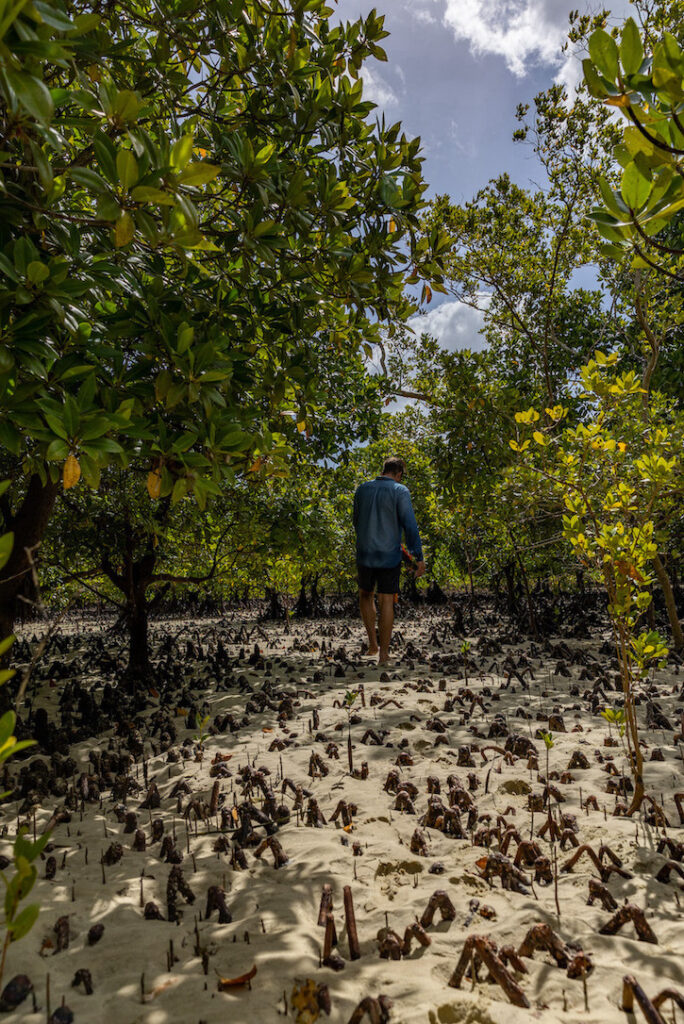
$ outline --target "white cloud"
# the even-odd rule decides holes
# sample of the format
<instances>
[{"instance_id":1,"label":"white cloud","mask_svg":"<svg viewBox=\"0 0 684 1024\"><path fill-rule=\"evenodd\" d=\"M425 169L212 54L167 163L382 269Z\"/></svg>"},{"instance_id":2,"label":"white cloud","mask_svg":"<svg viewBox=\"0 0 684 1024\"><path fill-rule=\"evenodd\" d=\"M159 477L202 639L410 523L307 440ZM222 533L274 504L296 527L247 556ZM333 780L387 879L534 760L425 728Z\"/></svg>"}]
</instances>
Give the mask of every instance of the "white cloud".
<instances>
[{"instance_id":1,"label":"white cloud","mask_svg":"<svg viewBox=\"0 0 684 1024\"><path fill-rule=\"evenodd\" d=\"M484 338L479 333L483 323L483 314L465 303L455 300L446 300L424 314L417 315L409 320L408 324L418 336L425 333L436 339L444 349L451 351L468 348L472 350L482 350L485 346ZM487 298L484 294L480 300L482 305L486 304Z\"/></svg>"},{"instance_id":2,"label":"white cloud","mask_svg":"<svg viewBox=\"0 0 684 1024\"><path fill-rule=\"evenodd\" d=\"M363 95L364 99L375 103L384 108L394 105L398 103L398 97L391 87L376 70L366 65L363 69L362 74L364 88L363 89Z\"/></svg>"},{"instance_id":3,"label":"white cloud","mask_svg":"<svg viewBox=\"0 0 684 1024\"><path fill-rule=\"evenodd\" d=\"M509 69L517 76L523 76L530 62L543 62L557 65L561 63L560 48L567 35L569 6L567 0L446 0L443 23L451 28L456 38L467 41L474 55L492 54L503 57Z\"/></svg>"}]
</instances>

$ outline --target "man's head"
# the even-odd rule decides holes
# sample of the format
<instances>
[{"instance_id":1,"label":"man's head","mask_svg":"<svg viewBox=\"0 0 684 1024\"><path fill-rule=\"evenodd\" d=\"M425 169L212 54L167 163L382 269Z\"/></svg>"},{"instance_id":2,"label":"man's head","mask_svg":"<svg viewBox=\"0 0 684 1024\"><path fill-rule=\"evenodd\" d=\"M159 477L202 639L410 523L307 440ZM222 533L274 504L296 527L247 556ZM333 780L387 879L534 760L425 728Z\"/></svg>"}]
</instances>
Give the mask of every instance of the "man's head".
<instances>
[{"instance_id":1,"label":"man's head","mask_svg":"<svg viewBox=\"0 0 684 1024\"><path fill-rule=\"evenodd\" d=\"M400 482L405 471L405 465L404 460L398 457L389 457L384 460L382 472L382 476L390 476L398 482Z\"/></svg>"}]
</instances>

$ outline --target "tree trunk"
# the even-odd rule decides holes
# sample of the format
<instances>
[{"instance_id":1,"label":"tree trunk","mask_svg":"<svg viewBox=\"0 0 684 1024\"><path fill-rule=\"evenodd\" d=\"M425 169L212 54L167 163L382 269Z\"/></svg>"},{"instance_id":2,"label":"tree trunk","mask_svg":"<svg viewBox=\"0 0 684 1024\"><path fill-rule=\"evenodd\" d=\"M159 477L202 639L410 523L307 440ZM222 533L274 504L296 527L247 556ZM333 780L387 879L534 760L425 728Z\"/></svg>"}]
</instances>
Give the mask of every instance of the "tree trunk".
<instances>
[{"instance_id":1,"label":"tree trunk","mask_svg":"<svg viewBox=\"0 0 684 1024\"><path fill-rule=\"evenodd\" d=\"M31 569L36 557L36 550L43 538L51 515L60 484L49 480L44 485L38 475L34 474L30 479L24 499L16 514L6 513L3 532L12 532L14 536L13 548L9 559L0 572L0 638L11 633L18 614L18 597L22 592L26 596L34 596Z\"/></svg>"},{"instance_id":2,"label":"tree trunk","mask_svg":"<svg viewBox=\"0 0 684 1024\"><path fill-rule=\"evenodd\" d=\"M658 554L657 553L653 560L655 570L664 598L673 639L675 648L678 652L684 649L684 635L679 618L674 596L673 592L667 572Z\"/></svg>"},{"instance_id":3,"label":"tree trunk","mask_svg":"<svg viewBox=\"0 0 684 1024\"><path fill-rule=\"evenodd\" d=\"M138 682L143 682L147 680L151 672L149 656L148 611L145 593L146 587L142 586L135 589L129 599L126 612L126 622L129 634L129 661L126 673L126 679L129 689L135 690Z\"/></svg>"}]
</instances>

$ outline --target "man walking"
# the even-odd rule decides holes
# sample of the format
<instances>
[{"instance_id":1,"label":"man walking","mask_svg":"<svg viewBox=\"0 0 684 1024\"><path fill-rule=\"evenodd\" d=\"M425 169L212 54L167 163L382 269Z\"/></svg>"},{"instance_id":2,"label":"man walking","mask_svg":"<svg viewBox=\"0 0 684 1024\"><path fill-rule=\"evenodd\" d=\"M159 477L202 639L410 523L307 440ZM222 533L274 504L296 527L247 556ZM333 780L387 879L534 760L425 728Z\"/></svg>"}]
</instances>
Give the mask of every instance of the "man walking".
<instances>
[{"instance_id":1,"label":"man walking","mask_svg":"<svg viewBox=\"0 0 684 1024\"><path fill-rule=\"evenodd\" d=\"M361 616L367 631L369 644L368 654L378 654L378 664L387 663L394 618L394 595L399 592L400 567L402 559L401 540L404 531L408 549L417 562L415 577L423 576L425 568L420 537L408 489L401 483L405 469L404 460L394 457L385 459L381 475L359 486L355 492L353 517L356 534L356 549ZM379 607L379 648L376 633L376 615L374 592L377 585Z\"/></svg>"}]
</instances>

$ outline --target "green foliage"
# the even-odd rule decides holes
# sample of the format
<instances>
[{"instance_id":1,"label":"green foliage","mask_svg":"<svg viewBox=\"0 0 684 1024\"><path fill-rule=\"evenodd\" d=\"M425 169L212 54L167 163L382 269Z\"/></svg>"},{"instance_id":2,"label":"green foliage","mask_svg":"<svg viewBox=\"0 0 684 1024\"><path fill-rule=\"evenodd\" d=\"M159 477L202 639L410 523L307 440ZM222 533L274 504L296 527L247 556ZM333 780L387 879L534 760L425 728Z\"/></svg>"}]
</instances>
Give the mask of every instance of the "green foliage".
<instances>
[{"instance_id":1,"label":"green foliage","mask_svg":"<svg viewBox=\"0 0 684 1024\"><path fill-rule=\"evenodd\" d=\"M599 714L611 725L615 725L617 728L620 736L623 737L625 732L625 713L622 708L616 709L611 708L602 710Z\"/></svg>"},{"instance_id":2,"label":"green foliage","mask_svg":"<svg viewBox=\"0 0 684 1024\"><path fill-rule=\"evenodd\" d=\"M541 737L546 747L547 751L554 747L554 743L552 733L547 731L542 731Z\"/></svg>"},{"instance_id":3,"label":"green foliage","mask_svg":"<svg viewBox=\"0 0 684 1024\"><path fill-rule=\"evenodd\" d=\"M652 564L658 550L656 524L671 501L681 500L683 480L681 454L684 431L684 417L656 393L649 395L634 371L618 371L618 353L598 353L581 371L582 393L590 415L576 426L562 426L566 410L562 406L544 409L545 421L534 408L517 414L515 419L523 430L512 445L521 456L521 468L531 489L540 484L563 501L566 511L563 517L563 533L578 560L605 585L623 685L631 762L637 783L636 794L643 794L640 752L634 702L634 684L654 665L668 655L666 646L653 630L638 632L639 622L651 603Z\"/></svg>"},{"instance_id":4,"label":"green foliage","mask_svg":"<svg viewBox=\"0 0 684 1024\"><path fill-rule=\"evenodd\" d=\"M619 45L603 28L596 29L589 39L589 58L584 61L585 82L591 94L609 107L618 109L629 122L613 152L622 170L619 189L613 187L603 178L600 183L603 205L594 209L591 215L606 243L603 247L603 254L619 260L632 253L632 268L656 268L677 276L677 265L683 250L666 244L658 237L684 207L684 189L678 163L684 148L684 133L680 116L684 111L682 80L684 73L684 48L671 32L665 31L647 54L636 22L630 17L622 27Z\"/></svg>"},{"instance_id":5,"label":"green foliage","mask_svg":"<svg viewBox=\"0 0 684 1024\"><path fill-rule=\"evenodd\" d=\"M309 3L226 0L165 5L122 3L84 14L75 0L13 5L3 22L6 70L0 82L3 110L0 222L0 319L4 343L0 360L1 447L20 472L57 480L62 466L66 488L82 477L94 488L107 464L145 469L151 497L192 495L202 507L235 474L283 474L296 437L315 433L319 411L334 400L324 366L356 359L384 323L389 333L413 308L402 292L405 275L439 277L433 257L443 242L416 234L424 189L418 143L402 134L400 125L373 125L358 73L367 57L382 57L383 19L372 13L364 21L335 27L322 0Z\"/></svg>"},{"instance_id":6,"label":"green foliage","mask_svg":"<svg viewBox=\"0 0 684 1024\"><path fill-rule=\"evenodd\" d=\"M211 718L211 715L206 715L199 721L198 732L193 738L202 752L206 738L205 730Z\"/></svg>"},{"instance_id":7,"label":"green foliage","mask_svg":"<svg viewBox=\"0 0 684 1024\"><path fill-rule=\"evenodd\" d=\"M7 950L10 944L24 938L35 924L40 913L40 904L21 905L29 895L37 879L37 869L34 863L46 846L50 838L50 834L46 833L34 842L26 839L26 829L21 829L17 834L13 847L13 857L14 873L7 877L6 873L2 871L2 878L5 886L4 907L4 917L5 937L0 964L0 985L3 975Z\"/></svg>"}]
</instances>

